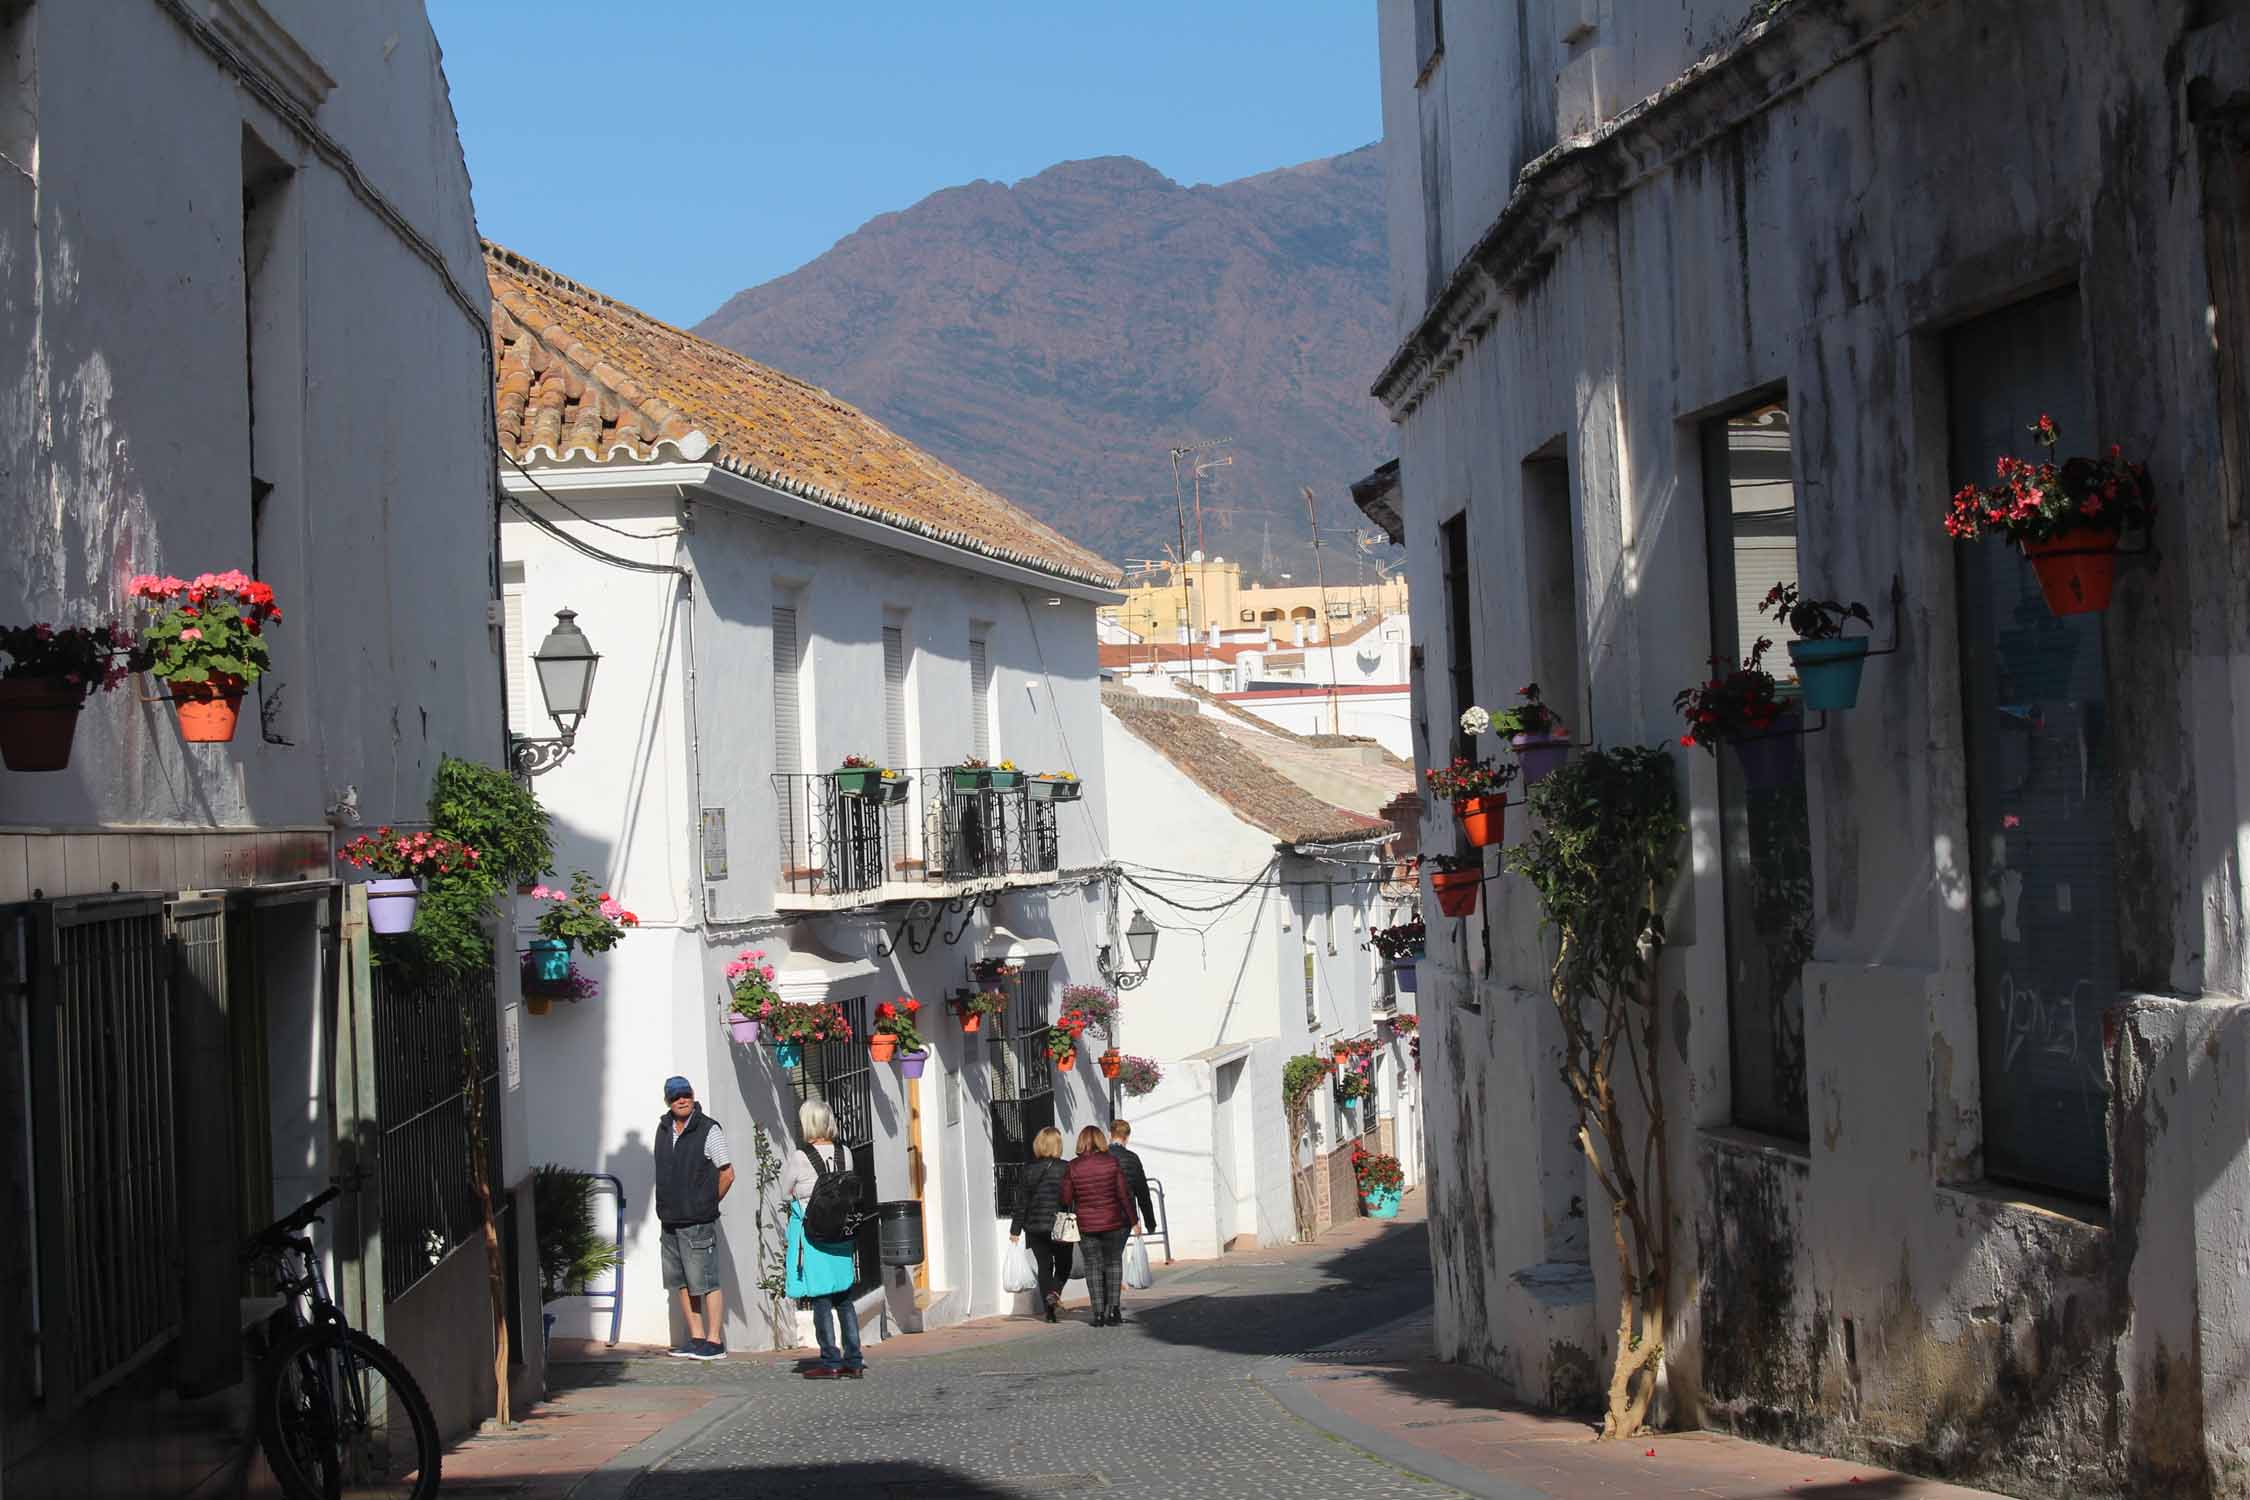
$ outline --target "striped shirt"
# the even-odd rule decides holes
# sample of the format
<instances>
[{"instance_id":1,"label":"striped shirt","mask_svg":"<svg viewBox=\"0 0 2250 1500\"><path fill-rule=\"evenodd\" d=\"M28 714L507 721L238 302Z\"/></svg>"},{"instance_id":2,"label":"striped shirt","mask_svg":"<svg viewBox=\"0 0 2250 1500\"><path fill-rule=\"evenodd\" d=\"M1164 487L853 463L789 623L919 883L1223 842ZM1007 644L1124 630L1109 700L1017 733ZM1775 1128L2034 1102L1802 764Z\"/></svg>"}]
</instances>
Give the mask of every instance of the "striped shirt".
<instances>
[{"instance_id":1,"label":"striped shirt","mask_svg":"<svg viewBox=\"0 0 2250 1500\"><path fill-rule=\"evenodd\" d=\"M731 1156L722 1128L714 1121L705 1134L705 1156L714 1168L725 1169L731 1165Z\"/></svg>"}]
</instances>

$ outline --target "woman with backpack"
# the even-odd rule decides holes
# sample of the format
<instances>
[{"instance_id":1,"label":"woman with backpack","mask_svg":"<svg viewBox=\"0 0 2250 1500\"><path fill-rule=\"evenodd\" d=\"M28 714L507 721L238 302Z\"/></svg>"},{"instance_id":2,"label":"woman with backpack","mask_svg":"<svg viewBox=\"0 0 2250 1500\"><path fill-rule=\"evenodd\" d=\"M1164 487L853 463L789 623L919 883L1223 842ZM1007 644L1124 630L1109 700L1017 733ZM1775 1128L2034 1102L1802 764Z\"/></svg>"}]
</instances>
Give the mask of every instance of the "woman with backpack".
<instances>
[{"instance_id":1,"label":"woman with backpack","mask_svg":"<svg viewBox=\"0 0 2250 1500\"><path fill-rule=\"evenodd\" d=\"M1129 1185L1120 1162L1108 1153L1106 1138L1100 1128L1090 1125L1082 1129L1077 1139L1077 1154L1066 1169L1061 1186L1061 1205L1076 1213L1094 1326L1121 1326L1122 1255L1126 1238L1136 1218Z\"/></svg>"},{"instance_id":2,"label":"woman with backpack","mask_svg":"<svg viewBox=\"0 0 2250 1500\"><path fill-rule=\"evenodd\" d=\"M810 1303L820 1348L820 1363L804 1372L807 1379L860 1378L865 1374L858 1319L852 1288L857 1278L849 1220L858 1207L859 1186L847 1152L833 1140L834 1121L829 1106L818 1100L806 1100L798 1112L804 1147L790 1156L779 1186L790 1207L786 1242L785 1295ZM841 1230L838 1239L815 1238Z\"/></svg>"},{"instance_id":3,"label":"woman with backpack","mask_svg":"<svg viewBox=\"0 0 2250 1500\"><path fill-rule=\"evenodd\" d=\"M1044 1302L1046 1322L1057 1322L1056 1310L1071 1272L1072 1244L1052 1238L1053 1224L1060 1209L1063 1174L1061 1133L1052 1126L1039 1130L1032 1142L1033 1159L1021 1172L1010 1233L1011 1241L1028 1234L1028 1244L1038 1270L1038 1284Z\"/></svg>"}]
</instances>

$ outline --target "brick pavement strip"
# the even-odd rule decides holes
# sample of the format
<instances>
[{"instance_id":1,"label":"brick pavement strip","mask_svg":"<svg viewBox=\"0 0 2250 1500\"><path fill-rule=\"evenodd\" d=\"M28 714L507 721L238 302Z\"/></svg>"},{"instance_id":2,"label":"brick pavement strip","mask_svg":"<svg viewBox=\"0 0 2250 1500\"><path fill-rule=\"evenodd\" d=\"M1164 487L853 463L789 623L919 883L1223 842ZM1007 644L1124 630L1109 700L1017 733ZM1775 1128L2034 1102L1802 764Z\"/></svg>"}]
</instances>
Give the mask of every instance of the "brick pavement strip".
<instances>
[{"instance_id":1,"label":"brick pavement strip","mask_svg":"<svg viewBox=\"0 0 2250 1500\"><path fill-rule=\"evenodd\" d=\"M746 1500L760 1496L987 1497L1102 1490L1122 1500L1138 1497L1300 1497L1309 1490L1369 1497L1471 1495L1503 1500L1576 1500L1590 1496L1830 1500L1966 1500L1976 1492L1702 1433L1660 1435L1631 1444L1595 1444L1584 1424L1501 1407L1483 1376L1429 1359L1427 1234L1413 1199L1397 1221L1350 1224L1313 1244L1161 1269L1154 1290L1128 1295L1126 1328L1095 1330L1069 1310L1060 1326L1029 1319L991 1319L871 1346L866 1381L813 1383L797 1378L804 1351L743 1353L715 1365L654 1357L557 1365L558 1392L513 1433L473 1440L447 1458L447 1493L504 1493L527 1500Z\"/></svg>"}]
</instances>

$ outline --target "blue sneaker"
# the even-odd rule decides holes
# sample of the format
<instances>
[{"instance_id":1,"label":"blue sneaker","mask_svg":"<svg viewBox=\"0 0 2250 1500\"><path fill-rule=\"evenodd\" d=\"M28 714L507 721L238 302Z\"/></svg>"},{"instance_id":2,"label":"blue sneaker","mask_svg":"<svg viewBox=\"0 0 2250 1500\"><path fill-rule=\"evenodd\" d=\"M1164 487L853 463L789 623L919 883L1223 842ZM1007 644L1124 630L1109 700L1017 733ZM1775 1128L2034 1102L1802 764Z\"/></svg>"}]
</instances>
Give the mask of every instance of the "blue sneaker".
<instances>
[{"instance_id":1,"label":"blue sneaker","mask_svg":"<svg viewBox=\"0 0 2250 1500\"><path fill-rule=\"evenodd\" d=\"M707 1361L724 1360L727 1356L723 1343L707 1340L692 1341L687 1357Z\"/></svg>"},{"instance_id":2,"label":"blue sneaker","mask_svg":"<svg viewBox=\"0 0 2250 1500\"><path fill-rule=\"evenodd\" d=\"M691 1339L666 1351L669 1357L687 1359L696 1357L695 1351L700 1345L700 1341Z\"/></svg>"}]
</instances>

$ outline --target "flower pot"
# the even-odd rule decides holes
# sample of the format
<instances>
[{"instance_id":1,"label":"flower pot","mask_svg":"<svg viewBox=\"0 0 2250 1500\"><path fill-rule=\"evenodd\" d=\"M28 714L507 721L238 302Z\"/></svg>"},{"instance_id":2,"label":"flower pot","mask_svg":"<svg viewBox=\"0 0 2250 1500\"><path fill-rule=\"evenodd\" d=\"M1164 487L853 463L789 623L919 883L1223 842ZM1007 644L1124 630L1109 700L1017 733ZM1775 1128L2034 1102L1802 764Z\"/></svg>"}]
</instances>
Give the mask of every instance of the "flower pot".
<instances>
[{"instance_id":1,"label":"flower pot","mask_svg":"<svg viewBox=\"0 0 2250 1500\"><path fill-rule=\"evenodd\" d=\"M2057 616L2105 610L2109 605L2113 586L2119 532L2115 528L2104 530L2077 530L2043 542L2024 541L2021 548L2034 569L2050 612Z\"/></svg>"},{"instance_id":2,"label":"flower pot","mask_svg":"<svg viewBox=\"0 0 2250 1500\"><path fill-rule=\"evenodd\" d=\"M774 1044L774 1059L777 1065L784 1069L794 1069L800 1066L802 1061L802 1044L795 1041L781 1041Z\"/></svg>"},{"instance_id":3,"label":"flower pot","mask_svg":"<svg viewBox=\"0 0 2250 1500\"><path fill-rule=\"evenodd\" d=\"M1417 994L1418 983L1416 963L1412 961L1393 961L1393 971L1397 992L1404 994Z\"/></svg>"},{"instance_id":4,"label":"flower pot","mask_svg":"<svg viewBox=\"0 0 2250 1500\"><path fill-rule=\"evenodd\" d=\"M1056 1068L1063 1071L1069 1071L1074 1069L1077 1058L1076 1049L1055 1058L1054 1063Z\"/></svg>"},{"instance_id":5,"label":"flower pot","mask_svg":"<svg viewBox=\"0 0 2250 1500\"><path fill-rule=\"evenodd\" d=\"M571 950L568 942L553 938L538 938L529 945L529 967L532 977L544 983L560 983L568 980L571 968Z\"/></svg>"},{"instance_id":6,"label":"flower pot","mask_svg":"<svg viewBox=\"0 0 2250 1500\"><path fill-rule=\"evenodd\" d=\"M990 773L990 785L995 789L1011 789L1021 784L1025 778L1020 770L993 769Z\"/></svg>"},{"instance_id":7,"label":"flower pot","mask_svg":"<svg viewBox=\"0 0 2250 1500\"><path fill-rule=\"evenodd\" d=\"M1113 1079L1118 1076L1122 1065L1122 1053L1113 1047L1101 1054L1098 1060L1101 1072L1105 1078Z\"/></svg>"},{"instance_id":8,"label":"flower pot","mask_svg":"<svg viewBox=\"0 0 2250 1500\"><path fill-rule=\"evenodd\" d=\"M878 778L869 796L879 805L886 806L900 804L907 800L912 782L912 777L900 775L888 778Z\"/></svg>"},{"instance_id":9,"label":"flower pot","mask_svg":"<svg viewBox=\"0 0 2250 1500\"><path fill-rule=\"evenodd\" d=\"M1388 1219L1396 1216L1401 1206L1401 1190L1393 1188L1371 1190L1362 1196L1370 1217Z\"/></svg>"},{"instance_id":10,"label":"flower pot","mask_svg":"<svg viewBox=\"0 0 2250 1500\"><path fill-rule=\"evenodd\" d=\"M747 1045L755 1045L759 1039L761 1024L756 1018L735 1014L728 1017L728 1024L731 1042Z\"/></svg>"},{"instance_id":11,"label":"flower pot","mask_svg":"<svg viewBox=\"0 0 2250 1500\"><path fill-rule=\"evenodd\" d=\"M1078 781L1035 777L1029 781L1027 790L1031 801L1067 802L1079 800L1082 792L1082 783Z\"/></svg>"},{"instance_id":12,"label":"flower pot","mask_svg":"<svg viewBox=\"0 0 2250 1500\"><path fill-rule=\"evenodd\" d=\"M1510 743L1518 757L1522 784L1528 788L1561 767L1566 762L1574 744L1567 732L1552 732L1539 735L1519 734L1511 737Z\"/></svg>"},{"instance_id":13,"label":"flower pot","mask_svg":"<svg viewBox=\"0 0 2250 1500\"><path fill-rule=\"evenodd\" d=\"M1807 711L1845 711L1855 706L1870 642L1865 636L1823 640L1792 640L1787 648L1802 687L1802 702Z\"/></svg>"},{"instance_id":14,"label":"flower pot","mask_svg":"<svg viewBox=\"0 0 2250 1500\"><path fill-rule=\"evenodd\" d=\"M383 878L366 881L369 927L372 932L383 935L399 935L413 928L421 889L419 883L411 878ZM566 949L564 961L567 976L568 960Z\"/></svg>"},{"instance_id":15,"label":"flower pot","mask_svg":"<svg viewBox=\"0 0 2250 1500\"><path fill-rule=\"evenodd\" d=\"M1802 777L1803 751L1800 714L1793 709L1779 716L1768 731L1727 742L1741 769L1747 790L1760 793L1776 790Z\"/></svg>"},{"instance_id":16,"label":"flower pot","mask_svg":"<svg viewBox=\"0 0 2250 1500\"><path fill-rule=\"evenodd\" d=\"M1454 806L1471 846L1482 848L1500 843L1504 837L1504 811L1506 804L1504 792L1460 799Z\"/></svg>"},{"instance_id":17,"label":"flower pot","mask_svg":"<svg viewBox=\"0 0 2250 1500\"><path fill-rule=\"evenodd\" d=\"M45 679L21 678L0 680L0 758L9 770L21 772L47 772L65 770L70 760L76 727L84 702L84 694L67 685L57 690Z\"/></svg>"},{"instance_id":18,"label":"flower pot","mask_svg":"<svg viewBox=\"0 0 2250 1500\"><path fill-rule=\"evenodd\" d=\"M528 992L525 996L525 1007L528 1013L535 1016L541 1016L549 1013L552 1001L546 996Z\"/></svg>"},{"instance_id":19,"label":"flower pot","mask_svg":"<svg viewBox=\"0 0 2250 1500\"><path fill-rule=\"evenodd\" d=\"M213 674L202 682L168 681L183 741L191 743L221 743L232 742L246 685L241 677L228 674Z\"/></svg>"},{"instance_id":20,"label":"flower pot","mask_svg":"<svg viewBox=\"0 0 2250 1500\"><path fill-rule=\"evenodd\" d=\"M901 1054L899 1058L902 1077L908 1079L916 1079L922 1076L928 1060L928 1049L920 1049Z\"/></svg>"},{"instance_id":21,"label":"flower pot","mask_svg":"<svg viewBox=\"0 0 2250 1500\"><path fill-rule=\"evenodd\" d=\"M964 792L981 790L991 785L992 772L986 768L974 768L956 767L950 769L951 784L955 791Z\"/></svg>"},{"instance_id":22,"label":"flower pot","mask_svg":"<svg viewBox=\"0 0 2250 1500\"><path fill-rule=\"evenodd\" d=\"M888 1062L892 1059L897 1049L897 1038L894 1034L877 1032L870 1035L867 1040L870 1060L877 1063Z\"/></svg>"},{"instance_id":23,"label":"flower pot","mask_svg":"<svg viewBox=\"0 0 2250 1500\"><path fill-rule=\"evenodd\" d=\"M965 1034L974 1034L979 1032L983 1018L983 1013L974 1011L964 1010L959 1013L960 1027Z\"/></svg>"},{"instance_id":24,"label":"flower pot","mask_svg":"<svg viewBox=\"0 0 2250 1500\"><path fill-rule=\"evenodd\" d=\"M1436 871L1432 877L1433 889L1442 914L1451 917L1465 917L1474 913L1483 879L1482 870Z\"/></svg>"},{"instance_id":25,"label":"flower pot","mask_svg":"<svg viewBox=\"0 0 2250 1500\"><path fill-rule=\"evenodd\" d=\"M882 778L880 768L844 768L832 772L831 777L838 792L846 796L865 796L879 788Z\"/></svg>"}]
</instances>

